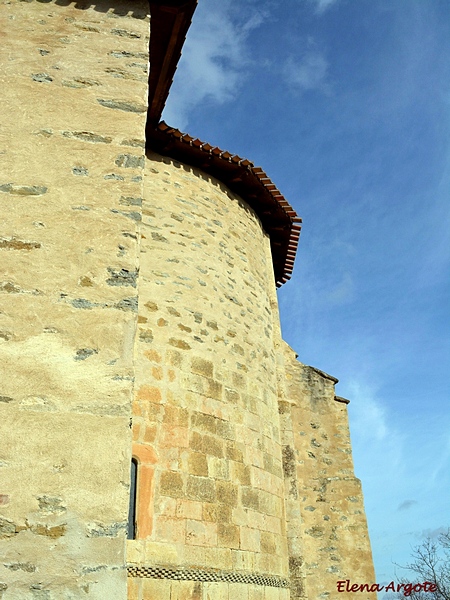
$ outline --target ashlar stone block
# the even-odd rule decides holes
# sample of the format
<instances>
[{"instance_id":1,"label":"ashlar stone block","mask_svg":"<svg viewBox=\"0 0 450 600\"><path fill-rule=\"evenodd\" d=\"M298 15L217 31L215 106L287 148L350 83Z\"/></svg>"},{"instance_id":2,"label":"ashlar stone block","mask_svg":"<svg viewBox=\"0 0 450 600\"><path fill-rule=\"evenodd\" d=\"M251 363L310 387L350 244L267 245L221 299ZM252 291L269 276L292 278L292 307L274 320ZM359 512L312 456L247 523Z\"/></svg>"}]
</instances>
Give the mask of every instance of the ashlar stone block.
<instances>
[{"instance_id":1,"label":"ashlar stone block","mask_svg":"<svg viewBox=\"0 0 450 600\"><path fill-rule=\"evenodd\" d=\"M203 584L203 600L232 600L229 595L228 584L224 582L207 582Z\"/></svg>"},{"instance_id":2,"label":"ashlar stone block","mask_svg":"<svg viewBox=\"0 0 450 600\"><path fill-rule=\"evenodd\" d=\"M249 588L248 584L234 583L229 583L229 597L235 600L249 600Z\"/></svg>"},{"instance_id":3,"label":"ashlar stone block","mask_svg":"<svg viewBox=\"0 0 450 600\"><path fill-rule=\"evenodd\" d=\"M172 581L170 600L203 600L204 594L203 589L202 591L203 584L199 582L193 581Z\"/></svg>"},{"instance_id":4,"label":"ashlar stone block","mask_svg":"<svg viewBox=\"0 0 450 600\"><path fill-rule=\"evenodd\" d=\"M167 580L163 580L147 578L142 579L142 600L155 600L170 599L171 593L172 582Z\"/></svg>"}]
</instances>

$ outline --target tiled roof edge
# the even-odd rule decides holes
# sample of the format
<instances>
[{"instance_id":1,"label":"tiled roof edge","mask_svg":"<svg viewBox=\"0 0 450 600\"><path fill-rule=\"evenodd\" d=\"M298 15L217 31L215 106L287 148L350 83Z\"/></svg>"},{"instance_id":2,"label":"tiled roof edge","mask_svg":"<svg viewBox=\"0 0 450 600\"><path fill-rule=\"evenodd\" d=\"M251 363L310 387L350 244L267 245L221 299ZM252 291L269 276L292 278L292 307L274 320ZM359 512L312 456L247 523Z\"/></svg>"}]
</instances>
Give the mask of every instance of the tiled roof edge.
<instances>
[{"instance_id":1,"label":"tiled roof edge","mask_svg":"<svg viewBox=\"0 0 450 600\"><path fill-rule=\"evenodd\" d=\"M197 152L205 153L205 157L211 157L224 161L230 165L243 168L251 174L259 184L263 190L271 196L273 201L284 214L289 225L289 238L284 247L283 265L282 273L276 273L276 283L278 288L291 278L300 234L302 220L261 167L257 167L250 160L213 146L175 128L171 127L162 120L157 127L158 132L170 137L175 144L191 148ZM270 228L266 227L267 233L271 234ZM258 209L254 207L257 213Z\"/></svg>"}]
</instances>

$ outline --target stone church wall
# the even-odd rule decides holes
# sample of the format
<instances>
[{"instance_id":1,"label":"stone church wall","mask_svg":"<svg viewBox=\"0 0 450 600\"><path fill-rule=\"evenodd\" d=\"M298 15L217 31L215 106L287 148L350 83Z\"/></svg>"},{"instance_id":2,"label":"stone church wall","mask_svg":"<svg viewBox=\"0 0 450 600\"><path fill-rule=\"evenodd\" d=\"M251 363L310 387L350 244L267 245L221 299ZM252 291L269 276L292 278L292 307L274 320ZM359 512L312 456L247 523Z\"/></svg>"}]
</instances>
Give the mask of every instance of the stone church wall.
<instances>
[{"instance_id":1,"label":"stone church wall","mask_svg":"<svg viewBox=\"0 0 450 600\"><path fill-rule=\"evenodd\" d=\"M154 494L148 513L154 513L148 539L128 541L128 559L131 564L172 568L183 567L205 575L217 570L242 577L228 583L185 583L187 598L248 598L260 598L265 586L250 584L250 577L265 574L285 582L288 572L281 445L278 412L278 392L275 341L279 339L279 324L272 308L275 287L268 238L251 208L217 181L188 166L150 154L146 166L140 259L138 334L136 340L136 398L133 411L133 434L136 445L149 445L155 453ZM132 598L170 598L171 589L178 589L178 581L145 579L133 581ZM266 596L275 600L288 598L288 589L266 586Z\"/></svg>"},{"instance_id":2,"label":"stone church wall","mask_svg":"<svg viewBox=\"0 0 450 600\"><path fill-rule=\"evenodd\" d=\"M355 477L354 472L347 412L348 401L335 395L334 387L337 379L297 361L295 353L285 343L286 396L279 406L284 429L292 433L290 437L284 435L284 462L290 485L286 502L295 504L302 518L291 526L288 518L288 534L290 538L292 593L291 600L306 597L326 600L337 597L347 600L353 597L355 593L337 592L337 582L349 579L354 583L375 584L375 578L360 480ZM376 600L376 593L358 592L362 600Z\"/></svg>"},{"instance_id":3,"label":"stone church wall","mask_svg":"<svg viewBox=\"0 0 450 600\"><path fill-rule=\"evenodd\" d=\"M143 2L124 3L100 0L86 3L10 0L1 2L2 46L2 129L0 141L0 254L1 262L0 291L0 423L0 596L5 600L120 599L126 598L125 542L131 438L130 422L133 387L133 345L137 315L137 237L144 159L149 23L147 5Z\"/></svg>"}]
</instances>

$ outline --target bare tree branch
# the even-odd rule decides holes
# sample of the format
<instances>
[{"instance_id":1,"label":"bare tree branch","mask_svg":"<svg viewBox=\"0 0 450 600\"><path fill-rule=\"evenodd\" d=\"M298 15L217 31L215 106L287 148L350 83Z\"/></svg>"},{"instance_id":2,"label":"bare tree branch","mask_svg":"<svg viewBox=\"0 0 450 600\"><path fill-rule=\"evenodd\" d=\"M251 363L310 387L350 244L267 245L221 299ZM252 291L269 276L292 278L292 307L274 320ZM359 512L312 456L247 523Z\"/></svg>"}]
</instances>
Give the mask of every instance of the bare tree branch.
<instances>
[{"instance_id":1,"label":"bare tree branch","mask_svg":"<svg viewBox=\"0 0 450 600\"><path fill-rule=\"evenodd\" d=\"M412 558L412 562L400 568L409 570L417 576L413 578L417 583L431 582L437 586L437 590L432 592L416 591L412 590L409 595L410 600L450 600L450 529L445 533L440 534L436 540L428 538L420 545L413 550ZM399 599L407 597L404 591L400 591L394 597ZM405 584L409 583L412 578L409 581L405 578L400 582Z\"/></svg>"}]
</instances>

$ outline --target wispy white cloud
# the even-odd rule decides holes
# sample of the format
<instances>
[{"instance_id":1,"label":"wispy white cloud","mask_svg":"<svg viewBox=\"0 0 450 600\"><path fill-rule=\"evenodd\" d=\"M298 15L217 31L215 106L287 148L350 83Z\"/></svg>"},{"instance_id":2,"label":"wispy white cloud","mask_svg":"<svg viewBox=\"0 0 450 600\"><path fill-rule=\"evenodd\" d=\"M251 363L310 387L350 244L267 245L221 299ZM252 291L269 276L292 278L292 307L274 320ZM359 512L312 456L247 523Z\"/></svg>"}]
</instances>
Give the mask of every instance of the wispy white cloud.
<instances>
[{"instance_id":1,"label":"wispy white cloud","mask_svg":"<svg viewBox=\"0 0 450 600\"><path fill-rule=\"evenodd\" d=\"M323 13L334 4L335 4L339 1L337 0L309 0L315 4L315 9L318 14L322 14Z\"/></svg>"},{"instance_id":2,"label":"wispy white cloud","mask_svg":"<svg viewBox=\"0 0 450 600\"><path fill-rule=\"evenodd\" d=\"M347 387L343 395L350 398L349 415L356 475L364 473L363 482L366 505L369 517L369 526L373 526L372 535L375 563L382 566L377 576L381 580L385 577L390 577L389 556L395 564L407 564L412 547L416 545L415 540L421 540L428 536L434 537L443 531L441 524L446 523L448 510L443 495L448 486L448 453L444 435L437 433L430 437L421 425L421 419L407 413L399 416L381 397L377 387L366 382L363 377L356 377ZM437 498L433 515L429 511L429 496ZM437 461L436 472L431 468ZM425 522L430 528L424 528ZM442 456L442 461L435 459Z\"/></svg>"},{"instance_id":3,"label":"wispy white cloud","mask_svg":"<svg viewBox=\"0 0 450 600\"><path fill-rule=\"evenodd\" d=\"M381 403L376 397L376 393L370 385L356 380L348 382L348 388L354 401L351 408L352 418L352 431L365 445L369 439L373 447L374 443L384 443L390 439L397 439L396 432L390 429L388 416L385 409Z\"/></svg>"},{"instance_id":4,"label":"wispy white cloud","mask_svg":"<svg viewBox=\"0 0 450 600\"><path fill-rule=\"evenodd\" d=\"M326 294L324 299L327 304L336 306L346 304L350 302L354 299L354 282L352 277L349 272L343 273L339 282Z\"/></svg>"},{"instance_id":5,"label":"wispy white cloud","mask_svg":"<svg viewBox=\"0 0 450 600\"><path fill-rule=\"evenodd\" d=\"M175 78L174 84L163 117L167 122L182 129L186 128L191 110L202 102L207 101L219 104L233 100L246 76L248 66L251 61L247 40L250 33L262 24L269 14L267 1L256 5L250 0L243 0L237 12L236 5L230 0L210 0L200 4L194 16L193 23L185 44L182 57Z\"/></svg>"},{"instance_id":6,"label":"wispy white cloud","mask_svg":"<svg viewBox=\"0 0 450 600\"><path fill-rule=\"evenodd\" d=\"M298 57L291 56L287 59L282 71L286 83L293 89L301 92L313 90L319 90L325 92L329 92L329 83L327 82L328 68L328 62L320 51L316 49L310 49Z\"/></svg>"}]
</instances>

